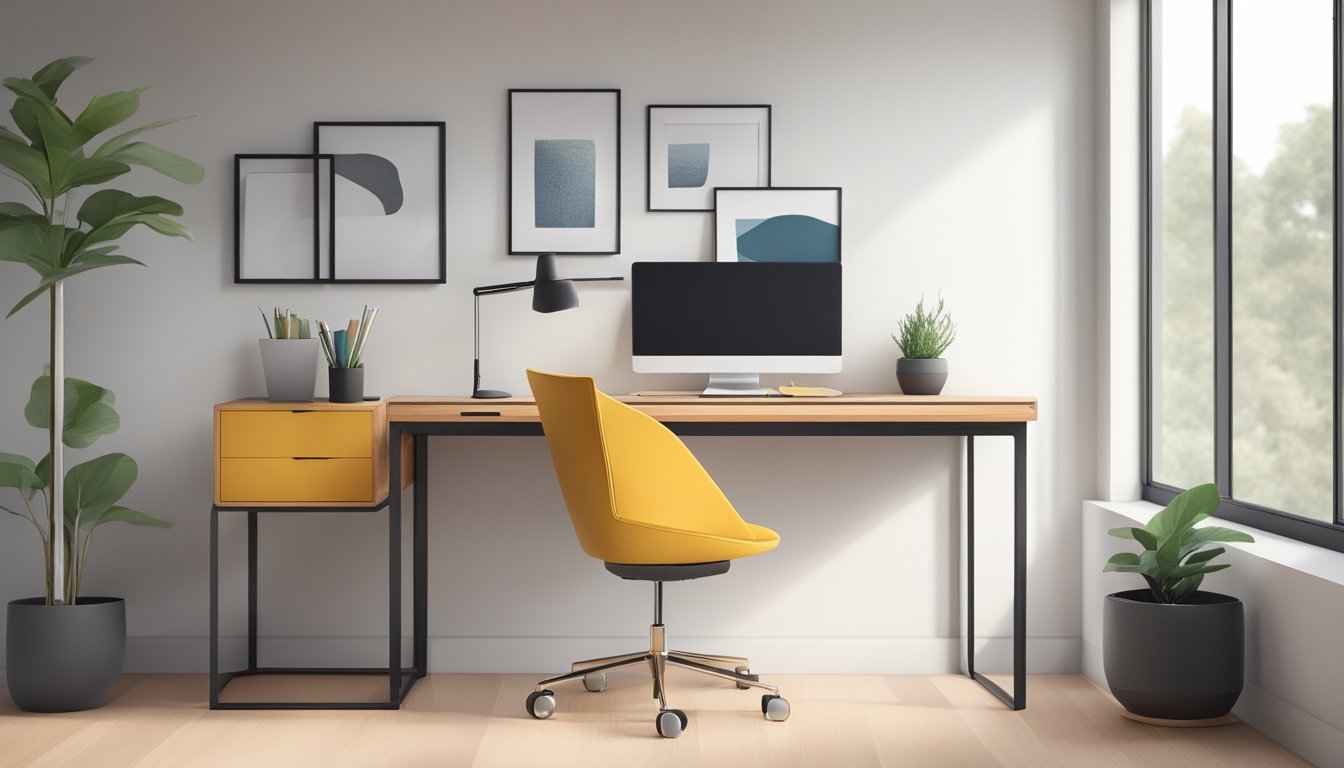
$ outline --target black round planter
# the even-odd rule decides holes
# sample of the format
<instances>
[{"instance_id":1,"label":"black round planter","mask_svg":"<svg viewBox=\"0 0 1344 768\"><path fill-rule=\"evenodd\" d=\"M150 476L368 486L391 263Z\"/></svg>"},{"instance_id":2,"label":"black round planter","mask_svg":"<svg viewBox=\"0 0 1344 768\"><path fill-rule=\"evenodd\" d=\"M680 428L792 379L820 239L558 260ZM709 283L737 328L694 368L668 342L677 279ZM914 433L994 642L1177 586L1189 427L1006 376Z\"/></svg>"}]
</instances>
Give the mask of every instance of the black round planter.
<instances>
[{"instance_id":1,"label":"black round planter","mask_svg":"<svg viewBox=\"0 0 1344 768\"><path fill-rule=\"evenodd\" d=\"M1197 591L1183 604L1155 603L1149 590L1131 590L1108 595L1104 607L1103 655L1106 678L1113 696L1130 712L1147 717L1184 720L1215 718L1229 713L1242 691L1244 675L1244 608L1239 599L1217 593Z\"/></svg>"},{"instance_id":2,"label":"black round planter","mask_svg":"<svg viewBox=\"0 0 1344 768\"><path fill-rule=\"evenodd\" d=\"M126 643L125 602L122 598L80 597L74 606L47 606L43 598L18 599L8 603L6 670L9 692L16 705L25 710L35 712L64 712L94 708L105 704L122 669Z\"/></svg>"},{"instance_id":3,"label":"black round planter","mask_svg":"<svg viewBox=\"0 0 1344 768\"><path fill-rule=\"evenodd\" d=\"M902 393L912 395L936 395L940 393L946 382L948 375L948 367L947 360L943 358L921 359L901 357L897 361L897 380Z\"/></svg>"}]
</instances>

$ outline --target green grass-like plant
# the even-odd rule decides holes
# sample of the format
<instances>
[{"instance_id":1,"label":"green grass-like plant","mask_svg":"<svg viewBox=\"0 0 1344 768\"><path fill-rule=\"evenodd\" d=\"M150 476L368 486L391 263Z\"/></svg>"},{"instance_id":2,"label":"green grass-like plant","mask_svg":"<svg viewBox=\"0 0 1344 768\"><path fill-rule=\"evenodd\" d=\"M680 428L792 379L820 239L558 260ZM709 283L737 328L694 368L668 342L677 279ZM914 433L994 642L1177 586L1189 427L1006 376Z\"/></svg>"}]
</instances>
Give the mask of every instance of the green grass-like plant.
<instances>
[{"instance_id":1,"label":"green grass-like plant","mask_svg":"<svg viewBox=\"0 0 1344 768\"><path fill-rule=\"evenodd\" d=\"M891 337L898 344L903 357L913 359L938 359L956 338L957 328L950 315L946 312L943 299L939 297L937 307L933 312L927 312L924 307L924 300L922 296L914 312L901 319L898 324L898 332Z\"/></svg>"},{"instance_id":2,"label":"green grass-like plant","mask_svg":"<svg viewBox=\"0 0 1344 768\"><path fill-rule=\"evenodd\" d=\"M1155 602L1167 604L1181 603L1196 591L1205 575L1228 568L1229 564L1209 565L1210 560L1226 552L1224 547L1205 549L1205 545L1214 542L1254 542L1253 537L1242 532L1218 526L1194 527L1197 523L1209 517L1220 505L1220 497L1215 484L1202 484L1180 493L1144 527L1120 527L1107 532L1113 537L1136 541L1144 548L1142 553L1121 552L1110 558L1103 570L1140 574L1147 583Z\"/></svg>"}]
</instances>

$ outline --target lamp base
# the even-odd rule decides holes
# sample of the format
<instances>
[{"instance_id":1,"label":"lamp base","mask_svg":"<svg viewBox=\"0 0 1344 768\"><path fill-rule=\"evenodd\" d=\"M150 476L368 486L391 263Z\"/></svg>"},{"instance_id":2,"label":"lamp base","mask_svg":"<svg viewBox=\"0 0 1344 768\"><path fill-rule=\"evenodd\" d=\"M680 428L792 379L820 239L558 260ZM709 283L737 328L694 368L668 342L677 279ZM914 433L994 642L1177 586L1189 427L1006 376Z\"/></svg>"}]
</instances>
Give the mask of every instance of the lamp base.
<instances>
[{"instance_id":1,"label":"lamp base","mask_svg":"<svg viewBox=\"0 0 1344 768\"><path fill-rule=\"evenodd\" d=\"M472 399L494 399L507 398L512 396L510 393L499 390L476 390L472 395Z\"/></svg>"}]
</instances>

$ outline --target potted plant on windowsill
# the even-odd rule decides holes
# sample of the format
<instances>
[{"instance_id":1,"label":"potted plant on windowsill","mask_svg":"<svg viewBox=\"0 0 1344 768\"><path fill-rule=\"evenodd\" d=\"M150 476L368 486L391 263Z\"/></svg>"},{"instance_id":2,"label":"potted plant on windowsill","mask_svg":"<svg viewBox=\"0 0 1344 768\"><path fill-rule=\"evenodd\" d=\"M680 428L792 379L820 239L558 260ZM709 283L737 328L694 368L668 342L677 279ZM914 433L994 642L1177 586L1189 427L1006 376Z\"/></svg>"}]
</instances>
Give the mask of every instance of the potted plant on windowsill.
<instances>
[{"instance_id":1,"label":"potted plant on windowsill","mask_svg":"<svg viewBox=\"0 0 1344 768\"><path fill-rule=\"evenodd\" d=\"M932 312L925 311L922 296L914 312L899 320L898 333L891 335L903 354L897 361L897 379L902 393L914 395L936 395L940 393L948 376L948 363L941 356L956 338L956 326L949 314L945 311L943 298L939 298L936 310Z\"/></svg>"},{"instance_id":2,"label":"potted plant on windowsill","mask_svg":"<svg viewBox=\"0 0 1344 768\"><path fill-rule=\"evenodd\" d=\"M83 196L79 192L145 166L180 182L194 184L204 178L200 165L137 139L141 134L184 118L162 120L129 130L86 148L96 137L128 120L139 109L141 88L98 95L73 119L57 105L57 92L65 79L92 60L74 56L49 63L30 78L5 77L2 84L17 96L10 113L19 132L0 126L0 171L26 187L36 208L22 202L0 202L0 262L22 263L37 272L40 282L9 311L10 317L44 294L50 299L50 360L47 372L34 383L24 414L30 425L48 431L48 454L36 462L20 454L0 453L0 488L15 489L21 505L7 499L0 510L29 521L37 530L45 563L44 596L10 601L7 612L6 673L11 696L18 706L31 711L70 711L104 704L120 672L125 646L125 607L122 598L82 596L84 565L95 528L109 521L168 528L172 523L118 504L138 477L137 462L123 453L106 454L65 470L63 448L82 449L121 426L109 389L64 375L64 289L67 278L97 269L142 263L118 252L118 240L138 225L162 235L190 238L190 232L174 218L183 214L179 204L157 196L139 197L117 189L102 189Z\"/></svg>"},{"instance_id":3,"label":"potted plant on windowsill","mask_svg":"<svg viewBox=\"0 0 1344 768\"><path fill-rule=\"evenodd\" d=\"M1217 510L1221 499L1214 484L1204 484L1180 493L1144 527L1125 527L1109 530L1111 536L1138 542L1143 548L1142 553L1120 552L1110 559L1103 570L1140 574L1148 587L1107 595L1103 617L1103 650L1105 674L1112 693L1125 708L1136 715L1159 719L1190 720L1217 718L1230 712L1242 690L1244 665L1244 610L1240 599L1199 589L1205 575L1228 568L1228 564L1211 564L1211 560L1225 552L1223 547L1205 548L1214 542L1253 542L1251 535L1220 526L1194 527Z\"/></svg>"}]
</instances>

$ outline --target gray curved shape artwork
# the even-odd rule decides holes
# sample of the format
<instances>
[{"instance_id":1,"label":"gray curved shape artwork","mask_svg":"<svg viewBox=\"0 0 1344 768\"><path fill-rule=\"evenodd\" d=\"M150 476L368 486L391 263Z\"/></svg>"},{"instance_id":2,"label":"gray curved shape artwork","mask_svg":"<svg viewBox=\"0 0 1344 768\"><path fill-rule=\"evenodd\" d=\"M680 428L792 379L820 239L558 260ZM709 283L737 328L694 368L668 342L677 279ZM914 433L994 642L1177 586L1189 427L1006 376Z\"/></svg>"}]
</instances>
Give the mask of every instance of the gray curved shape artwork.
<instances>
[{"instance_id":1,"label":"gray curved shape artwork","mask_svg":"<svg viewBox=\"0 0 1344 768\"><path fill-rule=\"evenodd\" d=\"M746 262L840 262L840 239L838 226L807 215L790 214L762 219L735 219L738 260Z\"/></svg>"},{"instance_id":2,"label":"gray curved shape artwork","mask_svg":"<svg viewBox=\"0 0 1344 768\"><path fill-rule=\"evenodd\" d=\"M368 190L379 200L383 207L385 215L392 215L401 209L404 201L404 193L398 169L389 159L373 154L338 154L333 156L332 164L333 172Z\"/></svg>"},{"instance_id":3,"label":"gray curved shape artwork","mask_svg":"<svg viewBox=\"0 0 1344 768\"><path fill-rule=\"evenodd\" d=\"M710 143L668 144L668 188L702 188L706 183L709 169Z\"/></svg>"},{"instance_id":4,"label":"gray curved shape artwork","mask_svg":"<svg viewBox=\"0 0 1344 768\"><path fill-rule=\"evenodd\" d=\"M536 228L595 228L595 167L596 161L595 142L591 140L536 140L534 147L534 214Z\"/></svg>"}]
</instances>

